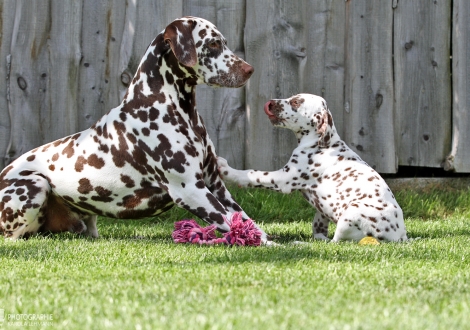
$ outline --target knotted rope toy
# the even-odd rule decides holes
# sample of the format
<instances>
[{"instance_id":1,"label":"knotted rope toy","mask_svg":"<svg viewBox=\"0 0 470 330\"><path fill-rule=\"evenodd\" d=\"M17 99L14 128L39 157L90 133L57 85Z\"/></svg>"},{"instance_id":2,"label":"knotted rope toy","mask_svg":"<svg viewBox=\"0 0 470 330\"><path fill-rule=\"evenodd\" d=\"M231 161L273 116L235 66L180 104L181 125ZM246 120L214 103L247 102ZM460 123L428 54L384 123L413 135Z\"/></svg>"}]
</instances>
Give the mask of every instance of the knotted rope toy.
<instances>
[{"instance_id":1,"label":"knotted rope toy","mask_svg":"<svg viewBox=\"0 0 470 330\"><path fill-rule=\"evenodd\" d=\"M216 225L213 224L206 227L202 227L194 220L182 220L175 223L175 229L172 234L172 237L175 243L188 243L204 245L215 245L219 244L234 245L240 245L259 246L261 243L261 232L255 225L251 219L243 221L241 212L235 212L230 220L226 220L230 227L229 232L223 234L223 237L219 238L215 235Z\"/></svg>"}]
</instances>

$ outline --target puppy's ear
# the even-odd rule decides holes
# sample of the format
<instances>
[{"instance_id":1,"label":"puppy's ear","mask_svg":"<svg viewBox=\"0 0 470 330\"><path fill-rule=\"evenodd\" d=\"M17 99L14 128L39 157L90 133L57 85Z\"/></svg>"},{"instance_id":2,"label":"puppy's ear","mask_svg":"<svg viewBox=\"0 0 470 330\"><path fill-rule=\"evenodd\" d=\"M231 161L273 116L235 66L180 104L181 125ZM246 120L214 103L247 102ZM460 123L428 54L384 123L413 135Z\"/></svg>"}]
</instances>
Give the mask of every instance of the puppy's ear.
<instances>
[{"instance_id":1,"label":"puppy's ear","mask_svg":"<svg viewBox=\"0 0 470 330\"><path fill-rule=\"evenodd\" d=\"M175 21L168 25L165 30L163 35L165 43L171 47L172 51L179 62L184 65L189 67L193 67L197 62L197 58L196 49L193 38L192 33L197 23L193 20L189 20L187 21Z\"/></svg>"},{"instance_id":2,"label":"puppy's ear","mask_svg":"<svg viewBox=\"0 0 470 330\"><path fill-rule=\"evenodd\" d=\"M329 148L331 139L334 133L333 130L333 120L331 114L327 108L323 108L320 113L315 116L317 120L317 127L316 131L319 136L318 146L321 148Z\"/></svg>"}]
</instances>

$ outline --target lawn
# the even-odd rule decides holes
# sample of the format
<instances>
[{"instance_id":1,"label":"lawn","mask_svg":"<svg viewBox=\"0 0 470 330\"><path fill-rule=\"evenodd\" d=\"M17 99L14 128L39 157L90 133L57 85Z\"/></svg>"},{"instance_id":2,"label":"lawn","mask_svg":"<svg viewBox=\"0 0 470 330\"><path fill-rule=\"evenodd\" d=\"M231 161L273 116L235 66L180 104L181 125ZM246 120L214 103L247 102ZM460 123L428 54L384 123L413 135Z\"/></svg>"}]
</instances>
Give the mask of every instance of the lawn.
<instances>
[{"instance_id":1,"label":"lawn","mask_svg":"<svg viewBox=\"0 0 470 330\"><path fill-rule=\"evenodd\" d=\"M233 188L234 195L252 217L269 233L277 236L278 247L242 247L177 245L170 240L174 221L192 216L179 209L174 209L157 218L138 221L100 219L98 223L101 239L91 240L67 234L11 242L0 239L0 325L0 329L19 329L26 324L29 329L342 329L467 329L470 323L470 191L432 190L419 192L399 191L396 196L405 213L408 236L422 238L410 243L363 246L347 242L336 244L310 240L313 210L298 194L286 195L260 190L242 190ZM303 245L289 244L295 239L309 242ZM333 235L334 227L330 227L329 237Z\"/></svg>"}]
</instances>

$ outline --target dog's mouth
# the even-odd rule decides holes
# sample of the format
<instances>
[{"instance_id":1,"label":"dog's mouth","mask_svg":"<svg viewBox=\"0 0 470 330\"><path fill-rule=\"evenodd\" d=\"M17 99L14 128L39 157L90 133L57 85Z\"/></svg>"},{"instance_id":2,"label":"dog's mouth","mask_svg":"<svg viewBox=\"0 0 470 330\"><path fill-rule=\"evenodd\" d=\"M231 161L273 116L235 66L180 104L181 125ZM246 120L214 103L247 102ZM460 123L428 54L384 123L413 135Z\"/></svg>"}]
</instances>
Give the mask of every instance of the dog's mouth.
<instances>
[{"instance_id":1,"label":"dog's mouth","mask_svg":"<svg viewBox=\"0 0 470 330\"><path fill-rule=\"evenodd\" d=\"M282 120L275 115L273 111L274 111L275 104L272 103L272 101L268 101L264 106L264 111L268 117L272 124L277 124L281 122Z\"/></svg>"}]
</instances>

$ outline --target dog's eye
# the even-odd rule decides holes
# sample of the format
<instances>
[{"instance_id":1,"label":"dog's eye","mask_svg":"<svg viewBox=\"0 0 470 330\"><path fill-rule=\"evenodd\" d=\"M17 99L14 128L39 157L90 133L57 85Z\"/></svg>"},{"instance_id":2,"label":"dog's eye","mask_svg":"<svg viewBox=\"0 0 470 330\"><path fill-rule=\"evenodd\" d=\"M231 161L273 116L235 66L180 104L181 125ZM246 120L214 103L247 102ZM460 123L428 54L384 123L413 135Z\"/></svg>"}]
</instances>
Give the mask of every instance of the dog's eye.
<instances>
[{"instance_id":1,"label":"dog's eye","mask_svg":"<svg viewBox=\"0 0 470 330\"><path fill-rule=\"evenodd\" d=\"M209 47L212 48L220 48L221 44L220 45L220 41L213 41L209 43Z\"/></svg>"}]
</instances>

